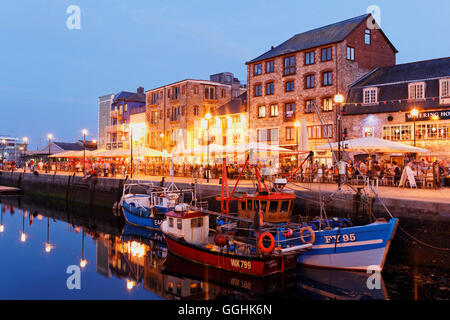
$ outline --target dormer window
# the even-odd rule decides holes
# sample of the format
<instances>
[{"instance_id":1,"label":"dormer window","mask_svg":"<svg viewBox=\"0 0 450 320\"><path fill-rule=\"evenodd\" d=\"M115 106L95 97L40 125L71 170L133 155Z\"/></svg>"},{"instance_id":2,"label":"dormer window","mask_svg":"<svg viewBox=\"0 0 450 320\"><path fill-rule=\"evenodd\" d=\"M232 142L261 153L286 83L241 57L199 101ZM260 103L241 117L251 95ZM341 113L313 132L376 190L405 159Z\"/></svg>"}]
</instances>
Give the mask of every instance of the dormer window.
<instances>
[{"instance_id":1,"label":"dormer window","mask_svg":"<svg viewBox=\"0 0 450 320\"><path fill-rule=\"evenodd\" d=\"M450 103L450 78L448 79L441 79L440 82L440 103L443 104Z\"/></svg>"},{"instance_id":2,"label":"dormer window","mask_svg":"<svg viewBox=\"0 0 450 320\"><path fill-rule=\"evenodd\" d=\"M363 92L363 103L366 104L374 104L378 103L378 92L377 88L365 88Z\"/></svg>"},{"instance_id":3,"label":"dormer window","mask_svg":"<svg viewBox=\"0 0 450 320\"><path fill-rule=\"evenodd\" d=\"M425 83L421 82L417 83L413 83L409 84L409 94L408 96L410 100L415 100L424 99L425 97Z\"/></svg>"}]
</instances>

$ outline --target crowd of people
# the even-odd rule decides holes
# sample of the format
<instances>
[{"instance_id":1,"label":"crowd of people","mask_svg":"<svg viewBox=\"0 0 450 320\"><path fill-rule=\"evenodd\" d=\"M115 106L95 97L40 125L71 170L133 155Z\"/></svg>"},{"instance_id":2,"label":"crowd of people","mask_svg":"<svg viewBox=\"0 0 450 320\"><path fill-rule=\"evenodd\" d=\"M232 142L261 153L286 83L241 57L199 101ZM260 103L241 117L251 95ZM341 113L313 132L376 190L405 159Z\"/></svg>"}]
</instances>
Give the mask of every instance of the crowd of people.
<instances>
[{"instance_id":1,"label":"crowd of people","mask_svg":"<svg viewBox=\"0 0 450 320\"><path fill-rule=\"evenodd\" d=\"M399 186L404 171L407 170L415 176L420 187L425 186L426 182L431 180L434 187L441 187L446 185L444 179L450 175L450 167L446 161L440 161L428 162L424 159L410 162L405 166L385 159L377 160L370 158L366 160L345 162L345 171L346 181L353 183L360 183L361 174L371 181L376 181L382 185ZM41 160L37 162L30 160L25 163L25 171L55 172L78 173L84 175L104 177L119 177L130 176L132 169L134 176L170 176L173 164L169 161L143 161L135 160L132 167L128 159L100 160L88 159L85 163L79 159L72 159L67 161L54 161L50 162ZM336 165L326 165L316 160L305 164L294 176L294 180L298 182L311 182L334 183L343 178ZM174 175L182 177L206 178L209 170L209 178L215 179L222 177L222 163L211 164L209 168L205 165L182 163L173 165ZM283 163L274 168L270 161L264 165L257 164L262 173L264 169L270 169L271 174L277 177L284 178L288 177L297 169L297 165L291 162ZM227 168L227 174L229 178L236 179L241 173L242 164L228 163ZM2 170L14 171L18 169L15 161L1 163ZM254 179L255 175L254 170L246 169L242 175L241 179Z\"/></svg>"}]
</instances>

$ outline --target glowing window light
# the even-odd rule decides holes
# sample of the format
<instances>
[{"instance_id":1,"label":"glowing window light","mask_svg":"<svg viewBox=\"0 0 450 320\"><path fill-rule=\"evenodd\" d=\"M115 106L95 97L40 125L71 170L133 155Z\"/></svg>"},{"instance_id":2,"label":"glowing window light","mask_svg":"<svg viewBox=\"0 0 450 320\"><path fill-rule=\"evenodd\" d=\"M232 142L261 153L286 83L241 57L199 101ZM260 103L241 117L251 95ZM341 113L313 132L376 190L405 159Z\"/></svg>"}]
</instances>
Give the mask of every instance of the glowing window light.
<instances>
[{"instance_id":1,"label":"glowing window light","mask_svg":"<svg viewBox=\"0 0 450 320\"><path fill-rule=\"evenodd\" d=\"M145 245L138 242L133 241L129 246L129 249L133 257L136 257L140 258L144 256L145 254Z\"/></svg>"}]
</instances>

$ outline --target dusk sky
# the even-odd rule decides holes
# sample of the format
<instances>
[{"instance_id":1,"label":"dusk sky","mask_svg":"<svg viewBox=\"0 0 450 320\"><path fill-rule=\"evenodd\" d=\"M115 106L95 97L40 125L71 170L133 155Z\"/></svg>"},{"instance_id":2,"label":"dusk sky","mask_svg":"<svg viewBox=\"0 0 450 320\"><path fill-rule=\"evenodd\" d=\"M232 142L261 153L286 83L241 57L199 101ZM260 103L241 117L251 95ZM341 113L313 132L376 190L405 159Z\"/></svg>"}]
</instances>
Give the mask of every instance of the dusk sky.
<instances>
[{"instance_id":1,"label":"dusk sky","mask_svg":"<svg viewBox=\"0 0 450 320\"><path fill-rule=\"evenodd\" d=\"M110 0L28 0L2 1L0 13L0 31L2 42L0 53L0 94L1 100L0 135L30 137L32 150L44 147L47 134L52 133L58 141L74 141L81 138L81 130L87 128L96 139L97 125L97 97L122 91L135 91L138 86L143 86L146 90L187 78L208 79L210 74L227 71L234 73L243 83L246 79L246 62L256 57L298 33L364 14L368 6L377 4L381 9L381 27L398 50L397 63L402 63L450 56L450 45L448 35L448 16L450 12L450 1L368 1L362 0L324 1L242 1L170 0L166 1ZM69 5L78 5L81 10L81 30L69 30L66 26L67 15L66 10Z\"/></svg>"}]
</instances>

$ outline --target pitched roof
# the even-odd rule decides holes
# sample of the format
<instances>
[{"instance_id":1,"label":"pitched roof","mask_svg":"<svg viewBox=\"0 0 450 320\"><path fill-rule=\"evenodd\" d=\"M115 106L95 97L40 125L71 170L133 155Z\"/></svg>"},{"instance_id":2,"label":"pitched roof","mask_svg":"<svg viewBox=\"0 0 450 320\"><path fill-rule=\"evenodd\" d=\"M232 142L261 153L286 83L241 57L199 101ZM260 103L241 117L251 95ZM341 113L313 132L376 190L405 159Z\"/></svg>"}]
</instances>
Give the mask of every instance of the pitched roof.
<instances>
[{"instance_id":1,"label":"pitched roof","mask_svg":"<svg viewBox=\"0 0 450 320\"><path fill-rule=\"evenodd\" d=\"M407 82L437 78L446 77L450 77L450 57L445 58L402 64L386 67L378 68L363 77L351 86L351 88L373 86L385 84L390 84L403 82Z\"/></svg>"},{"instance_id":2,"label":"pitched roof","mask_svg":"<svg viewBox=\"0 0 450 320\"><path fill-rule=\"evenodd\" d=\"M246 111L247 95L247 91L239 96L233 99L227 103L221 106L215 110L215 115L221 116L226 115L242 113Z\"/></svg>"},{"instance_id":3,"label":"pitched roof","mask_svg":"<svg viewBox=\"0 0 450 320\"><path fill-rule=\"evenodd\" d=\"M302 33L296 35L283 43L260 56L246 63L251 63L287 54L305 50L333 43L341 42L350 35L353 30L368 18L372 14L366 14L356 17L336 23ZM380 29L380 30L395 52L397 51Z\"/></svg>"},{"instance_id":4,"label":"pitched roof","mask_svg":"<svg viewBox=\"0 0 450 320\"><path fill-rule=\"evenodd\" d=\"M83 150L83 148L82 144L78 143L74 143L58 142L53 142L53 144L54 144L60 148L65 151L79 151Z\"/></svg>"}]
</instances>

